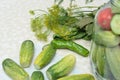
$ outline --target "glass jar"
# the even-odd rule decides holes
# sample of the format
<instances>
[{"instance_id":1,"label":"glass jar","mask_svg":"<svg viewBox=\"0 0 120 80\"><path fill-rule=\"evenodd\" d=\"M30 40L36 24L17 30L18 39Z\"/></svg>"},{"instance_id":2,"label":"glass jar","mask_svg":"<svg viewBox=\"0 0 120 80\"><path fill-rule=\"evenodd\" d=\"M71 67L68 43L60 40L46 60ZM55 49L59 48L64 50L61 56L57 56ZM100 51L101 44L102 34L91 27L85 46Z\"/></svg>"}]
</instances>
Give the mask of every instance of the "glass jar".
<instances>
[{"instance_id":1,"label":"glass jar","mask_svg":"<svg viewBox=\"0 0 120 80\"><path fill-rule=\"evenodd\" d=\"M90 52L90 56L92 68L95 75L98 80L120 80L120 0L111 0L101 8L97 13L95 17L95 21L94 30L93 38Z\"/></svg>"}]
</instances>

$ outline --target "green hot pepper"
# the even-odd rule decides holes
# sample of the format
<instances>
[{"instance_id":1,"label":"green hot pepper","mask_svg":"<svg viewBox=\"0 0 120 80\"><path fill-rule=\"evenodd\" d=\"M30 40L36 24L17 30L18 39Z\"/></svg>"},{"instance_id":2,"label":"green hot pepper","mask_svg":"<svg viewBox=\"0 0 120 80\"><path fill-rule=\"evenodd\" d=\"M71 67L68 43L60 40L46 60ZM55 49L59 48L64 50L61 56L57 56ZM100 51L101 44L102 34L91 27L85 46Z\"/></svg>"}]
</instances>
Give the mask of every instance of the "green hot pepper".
<instances>
[{"instance_id":1,"label":"green hot pepper","mask_svg":"<svg viewBox=\"0 0 120 80\"><path fill-rule=\"evenodd\" d=\"M87 49L80 45L72 41L70 41L59 39L55 39L51 41L51 44L57 49L68 49L77 53L80 55L84 56L84 57L88 56L89 51Z\"/></svg>"}]
</instances>

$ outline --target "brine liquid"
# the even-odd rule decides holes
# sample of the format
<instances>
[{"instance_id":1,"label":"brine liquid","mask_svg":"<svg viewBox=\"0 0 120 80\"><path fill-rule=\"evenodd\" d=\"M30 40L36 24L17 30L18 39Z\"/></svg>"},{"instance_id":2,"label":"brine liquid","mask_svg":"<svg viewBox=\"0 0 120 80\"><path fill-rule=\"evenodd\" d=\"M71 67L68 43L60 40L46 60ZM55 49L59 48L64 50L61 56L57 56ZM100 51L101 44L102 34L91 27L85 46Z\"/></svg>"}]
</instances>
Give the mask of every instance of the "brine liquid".
<instances>
[{"instance_id":1,"label":"brine liquid","mask_svg":"<svg viewBox=\"0 0 120 80\"><path fill-rule=\"evenodd\" d=\"M91 54L90 57L92 69L95 76L97 80L116 80L113 75L109 67L108 63L106 59L106 55L105 54L107 53L102 53L104 55L100 55L101 53L101 51L99 51L100 49L99 48L101 47L101 50L104 50L105 47L106 49L106 47L99 45L94 42L92 42L92 44L90 54ZM102 51L103 52L105 51Z\"/></svg>"}]
</instances>

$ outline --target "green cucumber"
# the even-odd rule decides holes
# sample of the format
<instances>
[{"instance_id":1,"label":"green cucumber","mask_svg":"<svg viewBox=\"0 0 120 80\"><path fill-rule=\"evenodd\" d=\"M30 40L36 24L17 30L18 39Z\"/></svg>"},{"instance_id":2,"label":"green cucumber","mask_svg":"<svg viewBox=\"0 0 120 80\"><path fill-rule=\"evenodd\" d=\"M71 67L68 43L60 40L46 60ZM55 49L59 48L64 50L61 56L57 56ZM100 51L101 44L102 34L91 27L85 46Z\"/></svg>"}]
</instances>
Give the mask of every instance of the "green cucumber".
<instances>
[{"instance_id":1,"label":"green cucumber","mask_svg":"<svg viewBox=\"0 0 120 80\"><path fill-rule=\"evenodd\" d=\"M115 14L112 19L111 22L111 28L114 33L118 35L120 34L120 14Z\"/></svg>"},{"instance_id":2,"label":"green cucumber","mask_svg":"<svg viewBox=\"0 0 120 80\"><path fill-rule=\"evenodd\" d=\"M54 63L51 67L50 66L46 72L49 79L50 80L55 80L61 77L65 76L70 73L73 69L75 65L76 60L75 56L74 56L70 54L66 56L59 61L55 64Z\"/></svg>"},{"instance_id":3,"label":"green cucumber","mask_svg":"<svg viewBox=\"0 0 120 80\"><path fill-rule=\"evenodd\" d=\"M31 76L31 80L44 80L44 76L42 72L40 71L34 71Z\"/></svg>"},{"instance_id":4,"label":"green cucumber","mask_svg":"<svg viewBox=\"0 0 120 80\"><path fill-rule=\"evenodd\" d=\"M98 47L97 45L93 40L92 45L90 50L92 50L90 52L92 61L95 66L96 62L96 58Z\"/></svg>"},{"instance_id":5,"label":"green cucumber","mask_svg":"<svg viewBox=\"0 0 120 80\"><path fill-rule=\"evenodd\" d=\"M89 52L87 49L80 45L72 41L70 41L59 39L56 39L52 40L51 44L57 49L68 49L77 53L78 54L83 56L86 57L88 56Z\"/></svg>"},{"instance_id":6,"label":"green cucumber","mask_svg":"<svg viewBox=\"0 0 120 80\"><path fill-rule=\"evenodd\" d=\"M26 40L22 43L20 51L20 62L21 66L25 68L30 66L31 63L33 58L34 50L34 43L30 40Z\"/></svg>"},{"instance_id":7,"label":"green cucumber","mask_svg":"<svg viewBox=\"0 0 120 80\"><path fill-rule=\"evenodd\" d=\"M92 42L91 53L91 57L93 64L93 66L95 66L97 73L101 76L107 79L113 79L113 76L110 69L109 68L108 61L107 63L106 56L106 50L105 52L106 48L106 47L99 45L94 42Z\"/></svg>"},{"instance_id":8,"label":"green cucumber","mask_svg":"<svg viewBox=\"0 0 120 80\"><path fill-rule=\"evenodd\" d=\"M12 80L29 80L29 75L28 74L24 69L11 59L7 58L8 59L5 59L2 63L3 68L6 73L9 77L11 77Z\"/></svg>"},{"instance_id":9,"label":"green cucumber","mask_svg":"<svg viewBox=\"0 0 120 80\"><path fill-rule=\"evenodd\" d=\"M113 47L119 45L120 39L120 38L117 34L116 36L112 31L99 31L95 33L94 36L93 40L98 44L101 45L108 47Z\"/></svg>"},{"instance_id":10,"label":"green cucumber","mask_svg":"<svg viewBox=\"0 0 120 80\"><path fill-rule=\"evenodd\" d=\"M110 69L113 75L116 80L120 80L120 63L119 65L120 61L120 46L117 46L113 48L106 48L106 58L108 62L108 64L110 67Z\"/></svg>"},{"instance_id":11,"label":"green cucumber","mask_svg":"<svg viewBox=\"0 0 120 80\"><path fill-rule=\"evenodd\" d=\"M105 64L105 47L100 45L97 45L98 47L96 55L96 64L98 73L102 76L104 76L104 72Z\"/></svg>"},{"instance_id":12,"label":"green cucumber","mask_svg":"<svg viewBox=\"0 0 120 80\"><path fill-rule=\"evenodd\" d=\"M90 74L78 74L76 75L67 76L57 79L58 80L95 80L94 76Z\"/></svg>"},{"instance_id":13,"label":"green cucumber","mask_svg":"<svg viewBox=\"0 0 120 80\"><path fill-rule=\"evenodd\" d=\"M53 58L56 52L56 49L50 44L46 45L45 45L43 49L40 53L36 58L34 62L34 65L36 69L40 69L44 67L50 63L50 62Z\"/></svg>"}]
</instances>

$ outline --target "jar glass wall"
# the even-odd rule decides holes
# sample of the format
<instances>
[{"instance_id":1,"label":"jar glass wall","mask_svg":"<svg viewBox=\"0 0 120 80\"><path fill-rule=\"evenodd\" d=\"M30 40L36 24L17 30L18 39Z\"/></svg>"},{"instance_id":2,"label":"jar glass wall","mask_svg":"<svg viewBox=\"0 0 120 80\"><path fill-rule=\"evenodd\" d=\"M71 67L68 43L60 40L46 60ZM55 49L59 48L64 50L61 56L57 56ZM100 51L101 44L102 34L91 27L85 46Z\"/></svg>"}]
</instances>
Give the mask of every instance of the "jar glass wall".
<instances>
[{"instance_id":1,"label":"jar glass wall","mask_svg":"<svg viewBox=\"0 0 120 80\"><path fill-rule=\"evenodd\" d=\"M98 11L95 17L94 31L92 43L90 53L92 55L90 55L92 66L93 72L94 70L95 75L98 80L120 80L120 0L111 0Z\"/></svg>"}]
</instances>

